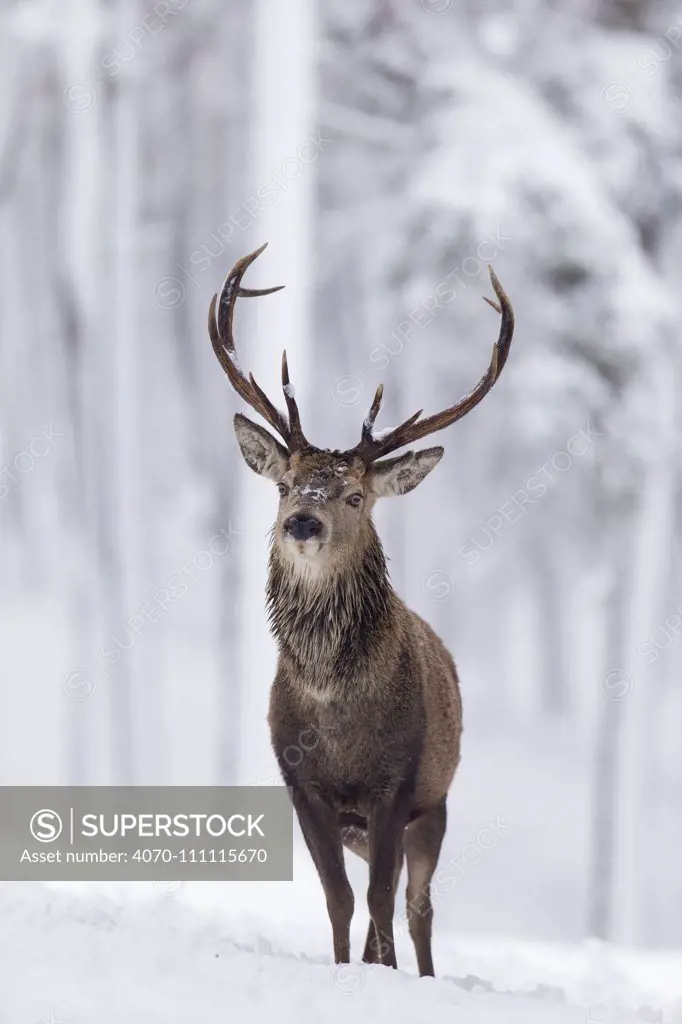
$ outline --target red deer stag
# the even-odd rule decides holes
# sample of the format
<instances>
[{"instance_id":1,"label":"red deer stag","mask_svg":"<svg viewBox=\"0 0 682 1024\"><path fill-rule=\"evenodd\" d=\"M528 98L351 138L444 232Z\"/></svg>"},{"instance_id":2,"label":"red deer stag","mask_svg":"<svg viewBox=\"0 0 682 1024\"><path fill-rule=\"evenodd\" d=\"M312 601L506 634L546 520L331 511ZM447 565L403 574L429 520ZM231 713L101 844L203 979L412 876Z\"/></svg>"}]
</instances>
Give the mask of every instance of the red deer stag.
<instances>
[{"instance_id":1,"label":"red deer stag","mask_svg":"<svg viewBox=\"0 0 682 1024\"><path fill-rule=\"evenodd\" d=\"M407 909L420 975L433 975L431 882L446 828L446 796L459 761L462 713L456 668L448 651L426 622L408 609L390 585L384 553L370 514L377 498L405 494L420 484L441 459L444 448L434 447L385 459L388 454L452 424L473 409L491 389L506 364L514 328L513 309L492 268L489 273L499 304L486 299L501 315L501 327L487 372L474 389L452 407L422 420L419 411L393 430L373 433L384 389L379 385L356 446L348 451L319 450L305 438L284 352L282 360L282 382L288 417L277 409L252 377L244 374L237 359L233 334L234 307L238 297L266 295L279 289L242 289L242 277L265 246L237 262L209 308L209 331L214 351L235 390L279 435L281 440L239 413L234 421L237 440L248 467L276 484L280 497L269 562L267 608L280 653L268 711L271 737L285 783L291 787L295 812L324 888L337 964L349 961L354 896L344 866L343 845L368 861L370 922L363 960L397 967L393 931L395 894L404 856L408 864Z\"/></svg>"}]
</instances>

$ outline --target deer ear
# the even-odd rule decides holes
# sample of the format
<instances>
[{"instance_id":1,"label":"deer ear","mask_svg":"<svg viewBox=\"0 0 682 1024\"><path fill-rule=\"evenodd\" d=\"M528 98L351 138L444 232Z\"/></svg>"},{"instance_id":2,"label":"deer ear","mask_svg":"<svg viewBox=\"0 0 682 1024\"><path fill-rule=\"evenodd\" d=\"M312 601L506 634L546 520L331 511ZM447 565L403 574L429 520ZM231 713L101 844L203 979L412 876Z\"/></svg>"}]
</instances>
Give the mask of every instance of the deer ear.
<instances>
[{"instance_id":1,"label":"deer ear","mask_svg":"<svg viewBox=\"0 0 682 1024\"><path fill-rule=\"evenodd\" d=\"M235 433L243 456L248 466L257 473L275 482L279 482L289 466L288 452L268 431L241 414L236 414L234 420Z\"/></svg>"},{"instance_id":2,"label":"deer ear","mask_svg":"<svg viewBox=\"0 0 682 1024\"><path fill-rule=\"evenodd\" d=\"M443 447L436 447L417 452L410 451L399 457L385 460L375 463L372 468L372 486L376 497L383 497L401 495L410 491L420 484L423 480L439 462L444 452Z\"/></svg>"}]
</instances>

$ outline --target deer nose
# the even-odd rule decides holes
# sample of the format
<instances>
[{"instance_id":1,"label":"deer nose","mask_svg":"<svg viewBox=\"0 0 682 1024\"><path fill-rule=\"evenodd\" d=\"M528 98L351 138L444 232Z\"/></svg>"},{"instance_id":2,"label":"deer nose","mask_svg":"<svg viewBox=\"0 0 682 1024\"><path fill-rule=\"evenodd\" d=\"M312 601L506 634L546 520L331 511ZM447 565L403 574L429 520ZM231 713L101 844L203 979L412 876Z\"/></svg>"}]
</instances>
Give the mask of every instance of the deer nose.
<instances>
[{"instance_id":1,"label":"deer nose","mask_svg":"<svg viewBox=\"0 0 682 1024\"><path fill-rule=\"evenodd\" d=\"M305 541L319 534L322 530L322 523L317 519L303 515L292 515L285 520L283 524L283 529L285 533L291 536L296 540Z\"/></svg>"}]
</instances>

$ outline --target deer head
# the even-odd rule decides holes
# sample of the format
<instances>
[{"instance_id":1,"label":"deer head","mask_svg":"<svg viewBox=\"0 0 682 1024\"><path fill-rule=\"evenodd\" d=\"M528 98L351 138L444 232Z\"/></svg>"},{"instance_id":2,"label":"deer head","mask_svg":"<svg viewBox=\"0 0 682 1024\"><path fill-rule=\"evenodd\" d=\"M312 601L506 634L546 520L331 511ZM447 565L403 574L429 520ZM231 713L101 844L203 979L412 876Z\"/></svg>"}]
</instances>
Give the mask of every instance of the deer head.
<instances>
[{"instance_id":1,"label":"deer head","mask_svg":"<svg viewBox=\"0 0 682 1024\"><path fill-rule=\"evenodd\" d=\"M209 332L214 350L234 389L276 432L282 440L241 414L235 416L235 431L243 457L251 469L277 484L281 500L273 537L280 555L297 570L315 575L348 563L357 552L362 552L373 533L371 510L377 498L404 494L415 488L439 462L445 450L441 446L405 453L394 458L383 458L391 453L452 424L473 409L491 389L505 365L513 335L514 321L512 306L492 268L489 273L499 304L485 299L501 316L500 330L488 369L474 389L457 403L443 411L421 420L422 409L392 430L375 433L374 426L382 403L383 385L379 386L363 426L359 444L347 451L321 450L310 444L303 433L294 388L290 382L286 353L282 357L282 381L287 417L275 407L250 374L247 379L238 362L233 335L233 321L236 298L269 295L284 286L255 290L240 287L246 269L265 250L265 245L238 261L226 278L219 298L214 295L209 312Z\"/></svg>"}]
</instances>

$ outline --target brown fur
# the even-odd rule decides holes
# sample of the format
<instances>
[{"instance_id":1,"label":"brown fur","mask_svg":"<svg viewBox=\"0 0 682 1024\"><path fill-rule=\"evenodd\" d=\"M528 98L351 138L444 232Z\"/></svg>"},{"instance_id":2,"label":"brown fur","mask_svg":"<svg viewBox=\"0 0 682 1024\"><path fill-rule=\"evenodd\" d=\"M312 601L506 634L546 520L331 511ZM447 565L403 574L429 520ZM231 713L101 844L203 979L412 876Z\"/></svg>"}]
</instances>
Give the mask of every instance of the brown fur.
<instances>
[{"instance_id":1,"label":"brown fur","mask_svg":"<svg viewBox=\"0 0 682 1024\"><path fill-rule=\"evenodd\" d=\"M319 584L295 577L272 547L267 596L270 622L281 652L271 698L270 721L276 752L285 738L290 743L297 743L297 730L312 729L319 732L320 741L297 770L297 779L316 778L319 784L329 770L329 784L371 786L394 745L410 754L415 768L414 811L431 808L446 795L458 763L461 729L461 704L455 666L446 648L426 622L405 607L390 585L384 554L374 527L370 523L367 546L354 565ZM391 787L401 778L393 769Z\"/></svg>"},{"instance_id":2,"label":"brown fur","mask_svg":"<svg viewBox=\"0 0 682 1024\"><path fill-rule=\"evenodd\" d=\"M271 694L269 718L273 745L286 783L292 787L299 819L322 879L333 924L337 961L349 958L345 933L353 900L340 857L341 842L370 861L370 929L364 958L396 965L390 919L404 847L408 855L410 900L425 903L429 913L411 911L410 922L422 973L433 973L430 949L430 901L427 888L436 863L445 824L445 799L459 760L462 719L457 673L450 654L426 622L407 608L391 588L384 553L370 515L375 498L373 472L344 452L317 452L292 455L281 478L290 489L282 498L273 534L267 593L268 616L281 653ZM324 523L330 549L319 570L297 567L295 548L283 535L282 525L292 512L314 515ZM383 812L394 834L393 866L378 872L384 889L383 875L391 868L390 894L372 893L372 831ZM349 515L345 496L356 491L363 494L363 507ZM336 829L338 836L322 850L317 844L320 832ZM407 489L415 485L409 478L399 485Z\"/></svg>"}]
</instances>

